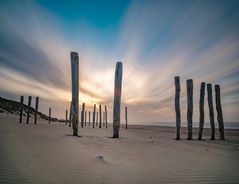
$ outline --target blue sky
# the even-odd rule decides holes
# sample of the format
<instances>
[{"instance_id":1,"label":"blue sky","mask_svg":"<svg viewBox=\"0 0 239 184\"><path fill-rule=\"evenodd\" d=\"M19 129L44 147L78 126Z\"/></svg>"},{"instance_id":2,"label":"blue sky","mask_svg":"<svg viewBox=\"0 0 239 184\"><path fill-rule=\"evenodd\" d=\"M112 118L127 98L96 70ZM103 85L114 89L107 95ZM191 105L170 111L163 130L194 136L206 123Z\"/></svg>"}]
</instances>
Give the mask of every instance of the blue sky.
<instances>
[{"instance_id":1,"label":"blue sky","mask_svg":"<svg viewBox=\"0 0 239 184\"><path fill-rule=\"evenodd\" d=\"M122 110L126 104L129 110L129 120L136 123L157 122L175 122L174 103L174 76L180 75L182 92L181 97L182 120L186 122L186 80L190 78L194 79L194 121L198 122L198 103L200 83L203 82L221 85L223 110L225 121L239 121L239 99L239 1L233 1L116 1L50 1L42 0L40 1L0 1L0 17L1 21L0 34L0 95L18 100L21 94L26 95L40 96L41 100L40 110L46 113L49 106L53 106L53 115L64 118L65 109L69 107L69 102L71 98L70 65L70 51L78 51L80 58L80 103L85 102L88 110L91 110L94 103L108 105L110 113L112 109L114 73L115 63L119 60L123 62L123 77ZM205 101L205 113L208 114L207 101Z\"/></svg>"}]
</instances>

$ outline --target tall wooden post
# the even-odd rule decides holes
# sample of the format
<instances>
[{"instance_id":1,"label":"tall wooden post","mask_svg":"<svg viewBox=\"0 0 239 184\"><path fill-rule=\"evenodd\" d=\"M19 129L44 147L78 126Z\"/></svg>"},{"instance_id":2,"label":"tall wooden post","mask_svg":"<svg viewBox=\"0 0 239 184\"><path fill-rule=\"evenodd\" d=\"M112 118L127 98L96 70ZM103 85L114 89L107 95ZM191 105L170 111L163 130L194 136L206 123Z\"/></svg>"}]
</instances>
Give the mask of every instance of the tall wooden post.
<instances>
[{"instance_id":1,"label":"tall wooden post","mask_svg":"<svg viewBox=\"0 0 239 184\"><path fill-rule=\"evenodd\" d=\"M39 97L36 97L35 106L35 119L34 124L37 124L37 119L38 109Z\"/></svg>"},{"instance_id":2,"label":"tall wooden post","mask_svg":"<svg viewBox=\"0 0 239 184\"><path fill-rule=\"evenodd\" d=\"M201 140L202 139L202 135L204 126L204 104L205 88L205 82L202 82L201 85L200 92L200 96L199 109L200 113L199 124L199 131L198 140Z\"/></svg>"},{"instance_id":3,"label":"tall wooden post","mask_svg":"<svg viewBox=\"0 0 239 184\"><path fill-rule=\"evenodd\" d=\"M84 118L85 110L85 103L82 103L82 107L81 120L81 126L83 129L84 123L85 116Z\"/></svg>"},{"instance_id":4,"label":"tall wooden post","mask_svg":"<svg viewBox=\"0 0 239 184\"><path fill-rule=\"evenodd\" d=\"M93 121L92 125L93 123L93 128L95 128L95 123L96 109L96 104L94 104L93 115Z\"/></svg>"},{"instance_id":5,"label":"tall wooden post","mask_svg":"<svg viewBox=\"0 0 239 184\"><path fill-rule=\"evenodd\" d=\"M68 114L68 110L66 110L66 116L65 121L65 125L67 125Z\"/></svg>"},{"instance_id":6,"label":"tall wooden post","mask_svg":"<svg viewBox=\"0 0 239 184\"><path fill-rule=\"evenodd\" d=\"M99 128L101 128L102 124L102 116L101 105L99 105Z\"/></svg>"},{"instance_id":7,"label":"tall wooden post","mask_svg":"<svg viewBox=\"0 0 239 184\"><path fill-rule=\"evenodd\" d=\"M122 62L117 62L115 72L115 78L114 95L114 99L113 116L113 138L119 138L120 120L120 112L121 100L121 96L122 78L123 70L122 66Z\"/></svg>"},{"instance_id":8,"label":"tall wooden post","mask_svg":"<svg viewBox=\"0 0 239 184\"><path fill-rule=\"evenodd\" d=\"M192 130L193 124L192 120L193 114L193 81L192 79L188 79L187 82L187 99L188 105L187 116L188 132L188 140L192 140Z\"/></svg>"},{"instance_id":9,"label":"tall wooden post","mask_svg":"<svg viewBox=\"0 0 239 184\"><path fill-rule=\"evenodd\" d=\"M127 105L125 108L125 128L127 129L128 128L128 124L127 113Z\"/></svg>"},{"instance_id":10,"label":"tall wooden post","mask_svg":"<svg viewBox=\"0 0 239 184\"><path fill-rule=\"evenodd\" d=\"M22 123L22 118L24 105L24 96L21 96L20 103L21 103L20 108L20 116L19 123Z\"/></svg>"},{"instance_id":11,"label":"tall wooden post","mask_svg":"<svg viewBox=\"0 0 239 184\"><path fill-rule=\"evenodd\" d=\"M49 108L49 125L51 121L51 108Z\"/></svg>"},{"instance_id":12,"label":"tall wooden post","mask_svg":"<svg viewBox=\"0 0 239 184\"><path fill-rule=\"evenodd\" d=\"M28 99L28 108L27 115L27 119L26 123L29 124L29 120L30 112L31 104L32 96L29 96Z\"/></svg>"},{"instance_id":13,"label":"tall wooden post","mask_svg":"<svg viewBox=\"0 0 239 184\"><path fill-rule=\"evenodd\" d=\"M70 104L70 114L69 123L69 127L71 127L72 119L72 101Z\"/></svg>"},{"instance_id":14,"label":"tall wooden post","mask_svg":"<svg viewBox=\"0 0 239 184\"><path fill-rule=\"evenodd\" d=\"M87 117L87 111L85 111L85 125L86 127Z\"/></svg>"},{"instance_id":15,"label":"tall wooden post","mask_svg":"<svg viewBox=\"0 0 239 184\"><path fill-rule=\"evenodd\" d=\"M90 110L89 112L89 122L88 126L90 126L91 116Z\"/></svg>"},{"instance_id":16,"label":"tall wooden post","mask_svg":"<svg viewBox=\"0 0 239 184\"><path fill-rule=\"evenodd\" d=\"M71 52L71 65L72 83L72 122L73 132L73 136L78 136L78 132L79 108L79 60L78 53L76 52Z\"/></svg>"},{"instance_id":17,"label":"tall wooden post","mask_svg":"<svg viewBox=\"0 0 239 184\"><path fill-rule=\"evenodd\" d=\"M213 103L212 92L212 86L211 84L207 84L208 99L209 113L210 120L211 132L211 140L215 140L215 130L214 115Z\"/></svg>"},{"instance_id":18,"label":"tall wooden post","mask_svg":"<svg viewBox=\"0 0 239 184\"><path fill-rule=\"evenodd\" d=\"M177 76L175 78L175 104L176 120L176 140L180 140L180 132L181 120L180 105L180 89L181 91L180 86L180 78L181 77Z\"/></svg>"},{"instance_id":19,"label":"tall wooden post","mask_svg":"<svg viewBox=\"0 0 239 184\"><path fill-rule=\"evenodd\" d=\"M215 85L215 98L216 102L217 118L219 126L220 139L223 140L225 140L224 133L224 124L222 110L221 105L220 90L220 85Z\"/></svg>"},{"instance_id":20,"label":"tall wooden post","mask_svg":"<svg viewBox=\"0 0 239 184\"><path fill-rule=\"evenodd\" d=\"M107 106L105 106L105 119L106 129L108 125L107 124Z\"/></svg>"}]
</instances>

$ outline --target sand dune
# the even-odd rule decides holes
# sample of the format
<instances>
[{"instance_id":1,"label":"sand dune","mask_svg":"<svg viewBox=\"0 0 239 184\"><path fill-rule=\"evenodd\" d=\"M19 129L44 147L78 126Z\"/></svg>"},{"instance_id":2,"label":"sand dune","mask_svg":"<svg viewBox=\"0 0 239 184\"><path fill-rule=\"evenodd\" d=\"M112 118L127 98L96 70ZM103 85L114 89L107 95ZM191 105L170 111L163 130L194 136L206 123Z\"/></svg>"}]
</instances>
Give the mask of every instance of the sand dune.
<instances>
[{"instance_id":1,"label":"sand dune","mask_svg":"<svg viewBox=\"0 0 239 184\"><path fill-rule=\"evenodd\" d=\"M67 127L62 123L53 123L49 125L47 121L39 121L38 125L30 124L19 124L17 117L1 115L0 120L0 183L100 183L104 184L125 183L146 184L157 183L239 183L239 161L238 157L239 153L239 130L226 130L225 133L227 140L223 141L218 140L214 141L206 140L210 138L208 129L204 135L205 140L201 141L196 140L186 141L186 129L182 130L182 136L183 140L178 141L174 140L175 135L174 128L150 126L131 126L129 130L121 129L121 138L117 139L112 139L112 128L105 129L93 128L88 127L79 130L81 137L73 137L71 128Z\"/></svg>"}]
</instances>

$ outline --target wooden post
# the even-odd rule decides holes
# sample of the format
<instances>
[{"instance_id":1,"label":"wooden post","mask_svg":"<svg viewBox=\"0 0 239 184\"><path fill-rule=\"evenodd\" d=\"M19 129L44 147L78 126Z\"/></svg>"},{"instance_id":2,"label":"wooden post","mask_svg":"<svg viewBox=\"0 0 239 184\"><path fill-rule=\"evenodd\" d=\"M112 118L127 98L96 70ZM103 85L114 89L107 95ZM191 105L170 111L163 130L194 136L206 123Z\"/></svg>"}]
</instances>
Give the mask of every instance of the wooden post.
<instances>
[{"instance_id":1,"label":"wooden post","mask_svg":"<svg viewBox=\"0 0 239 184\"><path fill-rule=\"evenodd\" d=\"M220 90L220 85L215 85L215 96L216 102L217 118L219 126L220 139L223 140L225 140L224 133L224 124L222 110L221 105Z\"/></svg>"},{"instance_id":2,"label":"wooden post","mask_svg":"<svg viewBox=\"0 0 239 184\"><path fill-rule=\"evenodd\" d=\"M175 78L175 104L176 120L176 140L180 140L180 132L181 120L180 105L180 89L181 91L180 86L180 78L181 77L177 76Z\"/></svg>"},{"instance_id":3,"label":"wooden post","mask_svg":"<svg viewBox=\"0 0 239 184\"><path fill-rule=\"evenodd\" d=\"M82 129L84 125L84 121L85 117L84 119L85 109L85 103L82 103L82 107L81 120L81 125Z\"/></svg>"},{"instance_id":4,"label":"wooden post","mask_svg":"<svg viewBox=\"0 0 239 184\"><path fill-rule=\"evenodd\" d=\"M205 82L202 82L201 85L200 92L200 96L199 109L200 113L199 124L199 131L198 140L201 140L202 139L202 135L204 126L204 104L205 88Z\"/></svg>"},{"instance_id":5,"label":"wooden post","mask_svg":"<svg viewBox=\"0 0 239 184\"><path fill-rule=\"evenodd\" d=\"M97 111L96 118L96 126L98 126L98 113Z\"/></svg>"},{"instance_id":6,"label":"wooden post","mask_svg":"<svg viewBox=\"0 0 239 184\"><path fill-rule=\"evenodd\" d=\"M102 124L102 118L101 105L99 105L99 128L101 128Z\"/></svg>"},{"instance_id":7,"label":"wooden post","mask_svg":"<svg viewBox=\"0 0 239 184\"><path fill-rule=\"evenodd\" d=\"M32 96L29 96L28 99L28 105L27 118L26 124L29 124L29 118L30 114L31 102Z\"/></svg>"},{"instance_id":8,"label":"wooden post","mask_svg":"<svg viewBox=\"0 0 239 184\"><path fill-rule=\"evenodd\" d=\"M103 123L103 127L105 127L105 114L106 113L102 112L103 118L102 119Z\"/></svg>"},{"instance_id":9,"label":"wooden post","mask_svg":"<svg viewBox=\"0 0 239 184\"><path fill-rule=\"evenodd\" d=\"M106 129L108 125L107 124L107 106L105 106L105 119Z\"/></svg>"},{"instance_id":10,"label":"wooden post","mask_svg":"<svg viewBox=\"0 0 239 184\"><path fill-rule=\"evenodd\" d=\"M120 120L120 112L121 100L121 96L122 78L123 70L122 66L122 62L117 62L115 72L115 78L114 95L114 99L113 116L113 138L119 138Z\"/></svg>"},{"instance_id":11,"label":"wooden post","mask_svg":"<svg viewBox=\"0 0 239 184\"><path fill-rule=\"evenodd\" d=\"M90 124L91 114L89 110L89 122L88 126L90 126Z\"/></svg>"},{"instance_id":12,"label":"wooden post","mask_svg":"<svg viewBox=\"0 0 239 184\"><path fill-rule=\"evenodd\" d=\"M73 132L73 136L78 136L78 130L79 112L79 60L78 53L76 52L71 52L71 65L72 83L72 122Z\"/></svg>"},{"instance_id":13,"label":"wooden post","mask_svg":"<svg viewBox=\"0 0 239 184\"><path fill-rule=\"evenodd\" d=\"M208 99L209 113L210 120L211 132L211 140L215 140L215 130L214 115L213 101L212 94L212 86L211 84L207 84Z\"/></svg>"},{"instance_id":14,"label":"wooden post","mask_svg":"<svg viewBox=\"0 0 239 184\"><path fill-rule=\"evenodd\" d=\"M85 111L85 125L86 127L87 117L87 111Z\"/></svg>"},{"instance_id":15,"label":"wooden post","mask_svg":"<svg viewBox=\"0 0 239 184\"><path fill-rule=\"evenodd\" d=\"M51 108L49 108L49 125L51 121Z\"/></svg>"},{"instance_id":16,"label":"wooden post","mask_svg":"<svg viewBox=\"0 0 239 184\"><path fill-rule=\"evenodd\" d=\"M95 128L95 123L96 109L96 104L94 104L93 115L93 128Z\"/></svg>"},{"instance_id":17,"label":"wooden post","mask_svg":"<svg viewBox=\"0 0 239 184\"><path fill-rule=\"evenodd\" d=\"M128 128L127 115L127 105L125 108L125 128L127 129Z\"/></svg>"},{"instance_id":18,"label":"wooden post","mask_svg":"<svg viewBox=\"0 0 239 184\"><path fill-rule=\"evenodd\" d=\"M36 97L35 106L35 119L34 124L37 124L37 119L38 109L39 97Z\"/></svg>"},{"instance_id":19,"label":"wooden post","mask_svg":"<svg viewBox=\"0 0 239 184\"><path fill-rule=\"evenodd\" d=\"M69 127L71 127L72 117L72 101L70 104L70 114L69 123Z\"/></svg>"},{"instance_id":20,"label":"wooden post","mask_svg":"<svg viewBox=\"0 0 239 184\"><path fill-rule=\"evenodd\" d=\"M68 114L68 110L66 110L66 116L65 121L65 125L67 125Z\"/></svg>"},{"instance_id":21,"label":"wooden post","mask_svg":"<svg viewBox=\"0 0 239 184\"><path fill-rule=\"evenodd\" d=\"M24 105L24 96L21 96L20 101L21 105L20 106L20 116L19 123L22 123L22 118Z\"/></svg>"},{"instance_id":22,"label":"wooden post","mask_svg":"<svg viewBox=\"0 0 239 184\"><path fill-rule=\"evenodd\" d=\"M187 116L188 132L188 140L192 140L192 130L193 124L192 120L193 114L193 81L192 79L188 79L187 82L187 103L188 101L187 105L188 109L187 112Z\"/></svg>"}]
</instances>

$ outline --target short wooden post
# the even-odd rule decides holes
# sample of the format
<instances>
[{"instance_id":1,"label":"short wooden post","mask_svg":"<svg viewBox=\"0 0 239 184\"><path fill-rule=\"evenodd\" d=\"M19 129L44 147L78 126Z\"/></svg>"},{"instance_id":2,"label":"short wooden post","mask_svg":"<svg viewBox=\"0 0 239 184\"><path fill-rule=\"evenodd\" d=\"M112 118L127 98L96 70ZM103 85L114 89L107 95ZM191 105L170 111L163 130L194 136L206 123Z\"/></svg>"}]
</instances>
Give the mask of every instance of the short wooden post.
<instances>
[{"instance_id":1,"label":"short wooden post","mask_svg":"<svg viewBox=\"0 0 239 184\"><path fill-rule=\"evenodd\" d=\"M73 136L78 136L78 130L79 112L79 60L78 53L76 52L71 52L71 65L72 89L72 122L73 132Z\"/></svg>"},{"instance_id":2,"label":"short wooden post","mask_svg":"<svg viewBox=\"0 0 239 184\"><path fill-rule=\"evenodd\" d=\"M99 105L99 128L101 128L102 124L102 116L101 105Z\"/></svg>"},{"instance_id":3,"label":"short wooden post","mask_svg":"<svg viewBox=\"0 0 239 184\"><path fill-rule=\"evenodd\" d=\"M98 111L96 114L96 126L98 126Z\"/></svg>"},{"instance_id":4,"label":"short wooden post","mask_svg":"<svg viewBox=\"0 0 239 184\"><path fill-rule=\"evenodd\" d=\"M114 99L113 116L113 138L119 138L120 120L120 112L121 100L121 96L122 78L123 70L122 66L122 62L117 62L115 72L115 78L114 95Z\"/></svg>"},{"instance_id":5,"label":"short wooden post","mask_svg":"<svg viewBox=\"0 0 239 184\"><path fill-rule=\"evenodd\" d=\"M93 128L95 128L95 123L96 109L96 104L94 104L93 115L93 121L92 125L93 123Z\"/></svg>"},{"instance_id":6,"label":"short wooden post","mask_svg":"<svg viewBox=\"0 0 239 184\"><path fill-rule=\"evenodd\" d=\"M87 117L87 111L85 111L85 125L86 127Z\"/></svg>"},{"instance_id":7,"label":"short wooden post","mask_svg":"<svg viewBox=\"0 0 239 184\"><path fill-rule=\"evenodd\" d=\"M85 110L85 103L82 103L82 107L81 120L81 126L83 129L84 123L85 116L84 118Z\"/></svg>"},{"instance_id":8,"label":"short wooden post","mask_svg":"<svg viewBox=\"0 0 239 184\"><path fill-rule=\"evenodd\" d=\"M188 110L187 111L187 116L188 132L188 140L192 140L192 130L193 124L192 120L193 114L193 81L192 79L188 79L187 82L187 103L188 101L187 106Z\"/></svg>"},{"instance_id":9,"label":"short wooden post","mask_svg":"<svg viewBox=\"0 0 239 184\"><path fill-rule=\"evenodd\" d=\"M220 91L220 85L215 85L215 96L216 102L217 118L219 126L220 139L223 140L225 140L224 133L224 124L222 110L221 104Z\"/></svg>"},{"instance_id":10,"label":"short wooden post","mask_svg":"<svg viewBox=\"0 0 239 184\"><path fill-rule=\"evenodd\" d=\"M39 97L36 97L35 106L35 119L34 124L37 124L37 119L38 109Z\"/></svg>"},{"instance_id":11,"label":"short wooden post","mask_svg":"<svg viewBox=\"0 0 239 184\"><path fill-rule=\"evenodd\" d=\"M128 122L127 119L128 121L127 116L127 105L125 108L125 127L127 130L128 126Z\"/></svg>"},{"instance_id":12,"label":"short wooden post","mask_svg":"<svg viewBox=\"0 0 239 184\"><path fill-rule=\"evenodd\" d=\"M70 104L70 114L69 123L69 127L71 127L72 117L72 101Z\"/></svg>"},{"instance_id":13,"label":"short wooden post","mask_svg":"<svg viewBox=\"0 0 239 184\"><path fill-rule=\"evenodd\" d=\"M213 101L212 94L212 86L211 84L207 84L208 101L209 111L210 122L211 130L211 140L215 140L215 130L214 115Z\"/></svg>"},{"instance_id":14,"label":"short wooden post","mask_svg":"<svg viewBox=\"0 0 239 184\"><path fill-rule=\"evenodd\" d=\"M20 103L20 116L19 123L22 123L22 119L24 104L24 96L21 96L20 101L21 105Z\"/></svg>"},{"instance_id":15,"label":"short wooden post","mask_svg":"<svg viewBox=\"0 0 239 184\"><path fill-rule=\"evenodd\" d=\"M204 104L205 88L205 82L203 82L201 83L200 94L199 109L200 113L199 124L199 131L198 140L201 140L202 139L202 135L204 126Z\"/></svg>"},{"instance_id":16,"label":"short wooden post","mask_svg":"<svg viewBox=\"0 0 239 184\"><path fill-rule=\"evenodd\" d=\"M49 125L51 121L51 108L49 108Z\"/></svg>"},{"instance_id":17,"label":"short wooden post","mask_svg":"<svg viewBox=\"0 0 239 184\"><path fill-rule=\"evenodd\" d=\"M68 114L68 110L66 110L66 116L65 121L65 125L67 125Z\"/></svg>"},{"instance_id":18,"label":"short wooden post","mask_svg":"<svg viewBox=\"0 0 239 184\"><path fill-rule=\"evenodd\" d=\"M28 105L27 118L26 124L29 124L29 120L30 112L31 104L32 96L29 96L28 99Z\"/></svg>"},{"instance_id":19,"label":"short wooden post","mask_svg":"<svg viewBox=\"0 0 239 184\"><path fill-rule=\"evenodd\" d=\"M106 129L108 125L107 124L107 106L105 106L105 119Z\"/></svg>"},{"instance_id":20,"label":"short wooden post","mask_svg":"<svg viewBox=\"0 0 239 184\"><path fill-rule=\"evenodd\" d=\"M177 76L175 78L175 104L176 120L176 140L180 140L180 132L181 120L180 105L180 89L181 91L180 84L180 78L181 77Z\"/></svg>"},{"instance_id":21,"label":"short wooden post","mask_svg":"<svg viewBox=\"0 0 239 184\"><path fill-rule=\"evenodd\" d=\"M89 122L88 126L90 126L91 116L90 110L89 112Z\"/></svg>"}]
</instances>

